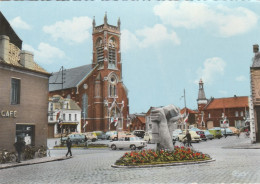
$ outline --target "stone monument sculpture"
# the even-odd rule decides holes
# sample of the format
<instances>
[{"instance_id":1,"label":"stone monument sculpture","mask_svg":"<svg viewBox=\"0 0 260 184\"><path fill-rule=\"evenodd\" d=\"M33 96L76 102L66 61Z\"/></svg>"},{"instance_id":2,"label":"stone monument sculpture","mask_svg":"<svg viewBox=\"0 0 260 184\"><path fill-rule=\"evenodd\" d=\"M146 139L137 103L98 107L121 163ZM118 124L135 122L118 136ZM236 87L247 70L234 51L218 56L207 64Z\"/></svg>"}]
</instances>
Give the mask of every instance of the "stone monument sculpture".
<instances>
[{"instance_id":1,"label":"stone monument sculpture","mask_svg":"<svg viewBox=\"0 0 260 184\"><path fill-rule=\"evenodd\" d=\"M159 107L153 108L151 112L152 130L152 138L153 136L152 142L156 144L157 144L157 149L167 149L172 151L174 148L172 140L172 133L174 129L174 125L182 117L180 113L180 109L176 107L173 105L167 105L169 106Z\"/></svg>"}]
</instances>

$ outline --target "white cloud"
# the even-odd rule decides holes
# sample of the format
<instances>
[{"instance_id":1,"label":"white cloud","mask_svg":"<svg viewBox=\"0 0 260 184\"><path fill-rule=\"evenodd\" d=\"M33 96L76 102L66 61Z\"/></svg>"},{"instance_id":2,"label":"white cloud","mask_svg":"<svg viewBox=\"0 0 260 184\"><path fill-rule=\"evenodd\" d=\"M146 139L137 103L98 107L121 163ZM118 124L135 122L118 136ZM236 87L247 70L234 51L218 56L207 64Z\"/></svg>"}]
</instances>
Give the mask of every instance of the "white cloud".
<instances>
[{"instance_id":1,"label":"white cloud","mask_svg":"<svg viewBox=\"0 0 260 184\"><path fill-rule=\"evenodd\" d=\"M54 40L62 39L67 42L81 43L83 42L90 37L89 29L92 27L92 20L88 17L75 17L71 20L69 20L59 21L52 25L46 26L43 27L43 31L46 33L50 34Z\"/></svg>"},{"instance_id":2,"label":"white cloud","mask_svg":"<svg viewBox=\"0 0 260 184\"><path fill-rule=\"evenodd\" d=\"M34 53L34 60L37 62L44 64L49 64L54 63L57 59L61 59L65 58L65 53L61 50L60 49L50 45L46 43L40 43L38 47L38 49L34 49L32 46L25 44L23 45L23 49L26 50L30 51Z\"/></svg>"},{"instance_id":3,"label":"white cloud","mask_svg":"<svg viewBox=\"0 0 260 184\"><path fill-rule=\"evenodd\" d=\"M23 29L27 30L31 29L31 26L21 19L21 17L17 16L19 17L16 17L10 21L11 26L18 29Z\"/></svg>"},{"instance_id":4,"label":"white cloud","mask_svg":"<svg viewBox=\"0 0 260 184\"><path fill-rule=\"evenodd\" d=\"M162 42L168 40L174 43L175 44L180 44L180 41L176 33L175 32L169 33L168 32L166 27L160 24L157 24L152 27L153 28L145 27L145 28L141 30L137 30L136 33L137 36L143 37L143 41L142 39L139 44L140 46L140 47L144 48L161 43Z\"/></svg>"},{"instance_id":5,"label":"white cloud","mask_svg":"<svg viewBox=\"0 0 260 184\"><path fill-rule=\"evenodd\" d=\"M223 75L226 64L221 58L215 57L213 58L206 59L206 60L203 67L201 67L197 70L198 78L195 82L197 84L200 78L201 79L202 79L204 83L208 83L211 84L219 75Z\"/></svg>"},{"instance_id":6,"label":"white cloud","mask_svg":"<svg viewBox=\"0 0 260 184\"><path fill-rule=\"evenodd\" d=\"M135 34L127 30L122 30L122 50L123 52L129 49L138 47L139 48L147 48L152 46L156 46L167 41L169 41L176 45L180 44L180 40L175 32L173 31L169 33L166 27L160 24L157 24L152 27L146 27L142 29L135 31Z\"/></svg>"},{"instance_id":7,"label":"white cloud","mask_svg":"<svg viewBox=\"0 0 260 184\"><path fill-rule=\"evenodd\" d=\"M242 75L237 77L236 76L236 81L241 82L246 81L246 77Z\"/></svg>"},{"instance_id":8,"label":"white cloud","mask_svg":"<svg viewBox=\"0 0 260 184\"><path fill-rule=\"evenodd\" d=\"M257 25L258 17L254 12L242 7L234 8L229 8L225 6L221 5L215 6L210 6L203 3L193 2L189 2L187 1L178 3L174 2L167 1L155 6L154 11L155 15L160 17L164 24L168 24L174 27L183 27L188 29L201 28L207 29L213 33L223 37L233 36L247 32Z\"/></svg>"}]
</instances>

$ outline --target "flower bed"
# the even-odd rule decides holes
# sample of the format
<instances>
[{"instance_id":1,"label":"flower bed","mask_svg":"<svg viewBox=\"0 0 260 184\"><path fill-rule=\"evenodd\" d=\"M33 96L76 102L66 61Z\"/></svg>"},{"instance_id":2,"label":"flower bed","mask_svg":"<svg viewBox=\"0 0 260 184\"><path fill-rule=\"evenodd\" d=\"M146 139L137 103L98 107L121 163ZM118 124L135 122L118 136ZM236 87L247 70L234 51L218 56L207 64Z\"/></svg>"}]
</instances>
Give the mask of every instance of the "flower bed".
<instances>
[{"instance_id":1,"label":"flower bed","mask_svg":"<svg viewBox=\"0 0 260 184\"><path fill-rule=\"evenodd\" d=\"M116 161L115 165L124 166L149 165L163 164L170 163L186 162L199 161L209 160L211 159L209 155L194 151L195 150L185 147L181 147L175 146L175 147L174 151L161 150L157 151L149 150L138 151L126 152L120 159Z\"/></svg>"}]
</instances>

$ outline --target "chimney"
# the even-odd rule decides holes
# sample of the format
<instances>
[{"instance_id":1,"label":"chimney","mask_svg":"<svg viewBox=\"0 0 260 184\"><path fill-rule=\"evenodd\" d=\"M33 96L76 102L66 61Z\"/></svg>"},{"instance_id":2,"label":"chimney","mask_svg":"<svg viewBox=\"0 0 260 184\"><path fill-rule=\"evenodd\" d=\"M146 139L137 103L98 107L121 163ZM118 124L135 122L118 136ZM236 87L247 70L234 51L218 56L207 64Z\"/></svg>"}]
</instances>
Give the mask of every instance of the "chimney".
<instances>
[{"instance_id":1,"label":"chimney","mask_svg":"<svg viewBox=\"0 0 260 184\"><path fill-rule=\"evenodd\" d=\"M5 62L10 63L9 60L9 45L10 41L9 37L4 35L0 35L0 58L2 58Z\"/></svg>"},{"instance_id":2,"label":"chimney","mask_svg":"<svg viewBox=\"0 0 260 184\"><path fill-rule=\"evenodd\" d=\"M32 69L34 68L33 63L34 65L34 58L33 60L34 56L33 53L28 51L22 50L20 53L20 64L26 68Z\"/></svg>"},{"instance_id":3,"label":"chimney","mask_svg":"<svg viewBox=\"0 0 260 184\"><path fill-rule=\"evenodd\" d=\"M260 45L256 44L254 45L253 46L253 51L255 54L259 52L259 46Z\"/></svg>"}]
</instances>

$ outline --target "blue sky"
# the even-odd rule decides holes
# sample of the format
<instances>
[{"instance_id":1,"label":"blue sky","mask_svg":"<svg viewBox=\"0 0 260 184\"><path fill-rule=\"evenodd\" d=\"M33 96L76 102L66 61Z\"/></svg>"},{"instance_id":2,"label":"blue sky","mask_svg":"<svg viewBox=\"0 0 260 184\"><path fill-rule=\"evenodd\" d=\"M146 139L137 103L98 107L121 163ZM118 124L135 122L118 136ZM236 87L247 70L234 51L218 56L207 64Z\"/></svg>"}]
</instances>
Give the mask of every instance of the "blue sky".
<instances>
[{"instance_id":1,"label":"blue sky","mask_svg":"<svg viewBox=\"0 0 260 184\"><path fill-rule=\"evenodd\" d=\"M35 61L49 72L58 71L63 65L66 69L92 63L92 20L95 15L96 25L103 24L104 13L107 12L109 24L116 25L119 16L121 21L121 37L123 72L123 80L129 91L130 113L141 112L146 112L150 106L160 106L172 104L184 108L183 92L185 88L187 108L197 109L198 85L198 79L203 78L205 93L207 98L213 97L250 96L250 84L249 69L252 62L253 52L252 45L260 43L260 24L259 19L260 3L252 1L248 2L218 1L213 2L195 1L182 1L178 2L167 1L163 2L159 1L119 1L101 1L59 2L55 1L47 2L0 2L0 10L11 24L16 32L23 41L23 50L34 51Z\"/></svg>"}]
</instances>

